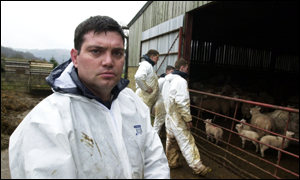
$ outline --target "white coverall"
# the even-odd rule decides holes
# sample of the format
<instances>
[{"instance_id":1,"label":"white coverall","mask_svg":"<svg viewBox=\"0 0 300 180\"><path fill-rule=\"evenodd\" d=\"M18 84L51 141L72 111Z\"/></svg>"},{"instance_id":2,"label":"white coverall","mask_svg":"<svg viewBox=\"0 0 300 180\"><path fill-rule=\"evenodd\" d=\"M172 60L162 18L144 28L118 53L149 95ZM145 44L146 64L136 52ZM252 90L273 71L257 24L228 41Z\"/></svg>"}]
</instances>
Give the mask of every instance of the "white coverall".
<instances>
[{"instance_id":1,"label":"white coverall","mask_svg":"<svg viewBox=\"0 0 300 180\"><path fill-rule=\"evenodd\" d=\"M162 127L165 122L166 113L163 100L162 92L162 88L165 81L165 77L161 77L158 79L159 89L159 93L158 98L154 106L155 110L155 117L153 126L158 135L159 134Z\"/></svg>"},{"instance_id":2,"label":"white coverall","mask_svg":"<svg viewBox=\"0 0 300 180\"><path fill-rule=\"evenodd\" d=\"M170 173L166 157L159 137L151 125L149 110L136 94L130 88L124 88L119 94L109 109L96 100L75 94L55 92L39 103L24 119L10 137L9 150L9 162L12 178L36 178L40 179L47 178L68 178L73 179L77 178L90 179L119 178L123 179L132 178L170 178ZM66 81L62 80L56 82L58 86L73 87L74 85L68 76L68 72L64 71L59 79L69 79L67 83L61 83ZM73 64L73 62L65 69L68 71Z\"/></svg>"},{"instance_id":3,"label":"white coverall","mask_svg":"<svg viewBox=\"0 0 300 180\"><path fill-rule=\"evenodd\" d=\"M169 165L172 168L179 166L179 156L181 151L188 164L193 170L196 175L203 170L205 166L202 163L199 152L194 139L191 133L187 128L186 122L192 122L192 118L190 112L190 101L187 83L185 79L180 76L176 74L169 74L164 78L166 79L163 88L163 95L166 112L167 113L165 123L167 135L166 146L166 154L168 159Z\"/></svg>"},{"instance_id":4,"label":"white coverall","mask_svg":"<svg viewBox=\"0 0 300 180\"><path fill-rule=\"evenodd\" d=\"M151 113L152 108L156 101L158 97L159 91L158 83L158 79L156 74L153 69L153 67L150 63L145 60L140 63L139 62L139 67L134 77L135 77L136 87L137 88L136 93L137 94L141 97L144 103L149 107ZM145 91L152 87L153 92L150 94L147 92Z\"/></svg>"}]
</instances>

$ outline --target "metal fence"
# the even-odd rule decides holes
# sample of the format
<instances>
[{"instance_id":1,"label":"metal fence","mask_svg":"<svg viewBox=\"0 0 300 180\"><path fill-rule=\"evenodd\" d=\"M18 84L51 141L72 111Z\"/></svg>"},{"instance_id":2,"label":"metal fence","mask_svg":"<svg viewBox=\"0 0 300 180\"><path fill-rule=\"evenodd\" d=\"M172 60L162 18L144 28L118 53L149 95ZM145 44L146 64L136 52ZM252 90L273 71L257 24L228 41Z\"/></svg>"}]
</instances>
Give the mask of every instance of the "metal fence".
<instances>
[{"instance_id":1,"label":"metal fence","mask_svg":"<svg viewBox=\"0 0 300 180\"><path fill-rule=\"evenodd\" d=\"M299 123L299 110L294 108L278 106L264 103L236 98L214 94L190 89L190 94L217 98L229 101L235 103L234 111L229 115L224 114L212 111L201 106L202 99L199 105L191 104L191 109L193 120L195 123L192 133L200 150L216 161L220 162L223 166L227 167L241 176L247 178L299 178L299 139L294 138L290 138L280 134L260 128L251 124L245 123L253 129L258 129L266 132L271 135L283 137L283 144L287 139L296 146L292 149L285 149L279 148L265 144L257 140L249 138L238 133L235 129L235 124L241 123L237 116L241 104L244 103L271 109L277 109L289 112L289 116L293 113L298 114L298 125ZM205 125L204 121L206 116L214 117L213 125L222 129L224 133L223 138L217 145L211 142L206 139ZM250 140L268 146L270 150L266 150L265 153L269 155L264 158L260 157L260 155L254 151L254 146L250 141L246 149L241 148L241 142L240 135ZM278 157L273 154L279 150ZM289 123L288 119L285 131L286 131Z\"/></svg>"}]
</instances>

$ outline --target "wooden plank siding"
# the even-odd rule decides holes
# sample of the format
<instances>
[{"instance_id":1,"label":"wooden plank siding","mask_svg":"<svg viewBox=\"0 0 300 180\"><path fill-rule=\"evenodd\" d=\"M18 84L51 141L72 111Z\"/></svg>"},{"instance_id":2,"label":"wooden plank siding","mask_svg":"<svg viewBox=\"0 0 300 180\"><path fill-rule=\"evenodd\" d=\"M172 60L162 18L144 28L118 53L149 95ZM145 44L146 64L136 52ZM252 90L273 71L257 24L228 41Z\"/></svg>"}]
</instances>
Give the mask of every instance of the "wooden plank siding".
<instances>
[{"instance_id":1,"label":"wooden plank siding","mask_svg":"<svg viewBox=\"0 0 300 180\"><path fill-rule=\"evenodd\" d=\"M129 22L129 57L128 62L129 60L128 67L134 66L132 67L137 67L140 60L141 47L140 46L142 36L142 32L143 32L155 26L185 13L192 10L209 3L212 1L152 1L148 6L140 15L134 22Z\"/></svg>"},{"instance_id":2,"label":"wooden plank siding","mask_svg":"<svg viewBox=\"0 0 300 180\"><path fill-rule=\"evenodd\" d=\"M45 90L50 91L51 89L50 87L45 80L45 78L49 75L53 68L53 64L52 63L37 61L33 61L26 59L5 58L4 60L3 58L4 64L3 62L4 68L4 72L1 72L1 89L4 90L14 90L24 92L30 92L37 89L40 90Z\"/></svg>"}]
</instances>

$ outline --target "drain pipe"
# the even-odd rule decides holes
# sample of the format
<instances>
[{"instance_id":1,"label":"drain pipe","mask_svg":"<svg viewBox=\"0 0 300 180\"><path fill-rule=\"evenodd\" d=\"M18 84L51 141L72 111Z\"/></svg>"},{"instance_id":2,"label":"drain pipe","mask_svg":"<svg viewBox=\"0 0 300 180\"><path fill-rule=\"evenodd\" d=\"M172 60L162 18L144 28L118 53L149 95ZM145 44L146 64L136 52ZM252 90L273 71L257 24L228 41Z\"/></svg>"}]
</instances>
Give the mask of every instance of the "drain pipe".
<instances>
[{"instance_id":1,"label":"drain pipe","mask_svg":"<svg viewBox=\"0 0 300 180\"><path fill-rule=\"evenodd\" d=\"M125 66L124 75L124 79L127 79L128 77L128 64L129 50L128 51L129 47L129 32L127 37L125 34L126 43L125 56ZM126 26L122 26L122 29L124 30L128 30L130 29Z\"/></svg>"}]
</instances>

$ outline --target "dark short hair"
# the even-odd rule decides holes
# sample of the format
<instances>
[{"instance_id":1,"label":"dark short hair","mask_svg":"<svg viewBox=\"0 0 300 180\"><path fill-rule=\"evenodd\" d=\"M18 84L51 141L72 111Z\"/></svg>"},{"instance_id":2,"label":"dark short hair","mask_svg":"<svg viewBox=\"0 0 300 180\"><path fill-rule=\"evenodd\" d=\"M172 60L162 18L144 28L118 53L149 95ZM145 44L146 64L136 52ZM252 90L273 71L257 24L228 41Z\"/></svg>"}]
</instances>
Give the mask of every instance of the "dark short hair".
<instances>
[{"instance_id":1,"label":"dark short hair","mask_svg":"<svg viewBox=\"0 0 300 180\"><path fill-rule=\"evenodd\" d=\"M123 40L123 45L124 43L125 35L120 25L115 20L110 17L106 16L102 16L98 15L99 16L92 16L79 24L76 28L75 30L74 43L75 49L78 50L78 54L80 53L81 47L84 40L83 37L86 34L91 31L94 31L94 33L109 32L107 31L114 32L118 32L121 36Z\"/></svg>"},{"instance_id":2,"label":"dark short hair","mask_svg":"<svg viewBox=\"0 0 300 180\"><path fill-rule=\"evenodd\" d=\"M175 69L178 70L179 70L181 66L185 66L189 64L188 63L184 58L182 58L178 59L175 63Z\"/></svg>"},{"instance_id":3,"label":"dark short hair","mask_svg":"<svg viewBox=\"0 0 300 180\"><path fill-rule=\"evenodd\" d=\"M173 70L176 68L170 65L169 64L166 68L166 71Z\"/></svg>"},{"instance_id":4,"label":"dark short hair","mask_svg":"<svg viewBox=\"0 0 300 180\"><path fill-rule=\"evenodd\" d=\"M160 54L159 53L157 50L151 49L147 52L146 56L147 54L148 57L152 56L156 56Z\"/></svg>"}]
</instances>

